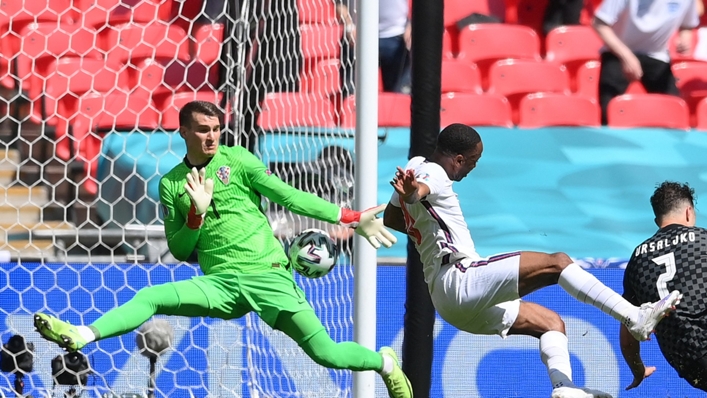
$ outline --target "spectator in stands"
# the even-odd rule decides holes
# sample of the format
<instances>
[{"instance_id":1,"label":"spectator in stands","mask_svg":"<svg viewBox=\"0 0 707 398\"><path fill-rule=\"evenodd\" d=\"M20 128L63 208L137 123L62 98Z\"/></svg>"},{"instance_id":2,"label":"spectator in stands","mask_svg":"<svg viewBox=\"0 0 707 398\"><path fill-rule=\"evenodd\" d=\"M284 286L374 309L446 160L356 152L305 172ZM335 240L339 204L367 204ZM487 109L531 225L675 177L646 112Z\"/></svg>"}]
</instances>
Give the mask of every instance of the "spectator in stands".
<instances>
[{"instance_id":1,"label":"spectator in stands","mask_svg":"<svg viewBox=\"0 0 707 398\"><path fill-rule=\"evenodd\" d=\"M549 0L544 14L543 25L543 33L546 35L555 28L566 25L576 25L580 24L580 20L581 12L584 6L584 0Z\"/></svg>"},{"instance_id":2,"label":"spectator in stands","mask_svg":"<svg viewBox=\"0 0 707 398\"><path fill-rule=\"evenodd\" d=\"M411 79L410 62L411 28L409 17L409 8L407 0L380 0L379 5L379 64L381 69L383 84L383 92L394 92L409 93ZM338 20L344 27L344 37L342 45L342 83L345 96L353 93L354 67L353 69L354 49L356 37L356 27L345 0L337 0L336 8Z\"/></svg>"},{"instance_id":3,"label":"spectator in stands","mask_svg":"<svg viewBox=\"0 0 707 398\"><path fill-rule=\"evenodd\" d=\"M624 93L631 81L641 81L647 92L679 95L671 69L668 44L676 31L680 32L677 47L679 53L690 53L692 29L698 26L699 22L695 0L676 1L668 0L641 1L625 0L605 0L596 12L593 24L596 31L605 44L601 57L601 68L599 82L599 97L602 113L602 123L607 124L607 108L611 99Z\"/></svg>"}]
</instances>

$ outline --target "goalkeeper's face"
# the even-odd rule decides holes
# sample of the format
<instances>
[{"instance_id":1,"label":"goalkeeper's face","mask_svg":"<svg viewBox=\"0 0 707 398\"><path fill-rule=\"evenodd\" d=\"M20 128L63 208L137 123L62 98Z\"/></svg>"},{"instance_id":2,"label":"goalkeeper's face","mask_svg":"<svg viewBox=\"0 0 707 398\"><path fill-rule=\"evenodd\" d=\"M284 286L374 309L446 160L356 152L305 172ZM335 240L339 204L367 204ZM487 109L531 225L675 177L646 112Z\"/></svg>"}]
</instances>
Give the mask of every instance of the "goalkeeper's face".
<instances>
[{"instance_id":1,"label":"goalkeeper's face","mask_svg":"<svg viewBox=\"0 0 707 398\"><path fill-rule=\"evenodd\" d=\"M219 143L221 132L221 128L219 118L215 116L210 116L194 112L190 125L180 127L180 134L185 141L187 149L187 154L190 160L196 164L200 164L205 162L216 154Z\"/></svg>"}]
</instances>

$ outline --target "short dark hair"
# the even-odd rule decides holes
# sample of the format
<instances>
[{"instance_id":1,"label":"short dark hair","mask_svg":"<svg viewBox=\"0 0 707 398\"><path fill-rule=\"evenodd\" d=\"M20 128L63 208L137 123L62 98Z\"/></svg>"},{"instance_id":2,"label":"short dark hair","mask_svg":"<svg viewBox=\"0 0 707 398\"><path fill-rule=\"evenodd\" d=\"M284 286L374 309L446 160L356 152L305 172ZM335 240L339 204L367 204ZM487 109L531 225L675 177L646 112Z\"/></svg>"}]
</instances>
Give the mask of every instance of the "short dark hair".
<instances>
[{"instance_id":1,"label":"short dark hair","mask_svg":"<svg viewBox=\"0 0 707 398\"><path fill-rule=\"evenodd\" d=\"M442 130L439 135L437 141L437 150L445 154L450 155L464 154L474 149L479 142L481 142L481 137L475 129L467 125L458 123L454 123L449 125Z\"/></svg>"},{"instance_id":2,"label":"short dark hair","mask_svg":"<svg viewBox=\"0 0 707 398\"><path fill-rule=\"evenodd\" d=\"M207 116L218 117L220 122L223 123L223 113L216 104L206 101L196 100L187 103L179 110L179 120L180 126L189 126L193 118L193 113L203 114Z\"/></svg>"},{"instance_id":3,"label":"short dark hair","mask_svg":"<svg viewBox=\"0 0 707 398\"><path fill-rule=\"evenodd\" d=\"M693 189L686 183L682 184L677 182L666 181L658 185L650 199L650 201L655 217L660 218L679 208L679 207L687 202L694 207L695 194Z\"/></svg>"}]
</instances>

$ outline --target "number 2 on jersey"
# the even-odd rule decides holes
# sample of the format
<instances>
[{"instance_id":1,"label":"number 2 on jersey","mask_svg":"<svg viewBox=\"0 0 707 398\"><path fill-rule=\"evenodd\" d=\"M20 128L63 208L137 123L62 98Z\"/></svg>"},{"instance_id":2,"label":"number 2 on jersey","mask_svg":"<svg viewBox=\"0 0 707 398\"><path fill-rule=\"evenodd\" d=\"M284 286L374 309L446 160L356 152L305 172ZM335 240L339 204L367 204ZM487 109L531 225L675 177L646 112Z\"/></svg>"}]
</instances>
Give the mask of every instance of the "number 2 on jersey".
<instances>
[{"instance_id":1,"label":"number 2 on jersey","mask_svg":"<svg viewBox=\"0 0 707 398\"><path fill-rule=\"evenodd\" d=\"M675 253L671 252L666 254L652 259L652 261L659 265L665 266L666 270L664 273L660 274L658 278L656 283L660 299L661 299L668 295L671 292L668 290L667 283L675 277L676 271L676 263L674 254Z\"/></svg>"}]
</instances>

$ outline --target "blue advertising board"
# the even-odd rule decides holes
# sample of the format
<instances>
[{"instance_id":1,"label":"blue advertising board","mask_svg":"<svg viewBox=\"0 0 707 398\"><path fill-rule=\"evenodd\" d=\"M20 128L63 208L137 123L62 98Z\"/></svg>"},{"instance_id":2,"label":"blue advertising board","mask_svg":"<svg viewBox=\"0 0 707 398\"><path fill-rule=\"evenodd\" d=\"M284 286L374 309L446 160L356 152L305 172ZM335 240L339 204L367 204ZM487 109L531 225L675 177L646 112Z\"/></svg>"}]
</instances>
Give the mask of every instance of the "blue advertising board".
<instances>
[{"instance_id":1,"label":"blue advertising board","mask_svg":"<svg viewBox=\"0 0 707 398\"><path fill-rule=\"evenodd\" d=\"M197 318L165 317L175 328L175 346L159 360L157 379L157 397L351 397L351 372L327 370L314 363L284 334L272 330L251 314L238 320L230 321ZM37 311L45 311L77 324L91 322L110 309L130 299L139 288L174 280L186 279L198 274L197 268L191 265L107 264L0 264L0 323L3 327L0 337L4 343L12 334L20 333L36 345L34 371L27 377L25 393L40 397L52 390L50 360L62 351L44 340L33 330L31 315ZM506 340L496 336L476 336L461 332L437 317L431 396L449 398L461 397L506 398L510 397L547 398L550 392L548 377L540 358L536 338L510 335ZM526 298L557 311L566 323L575 381L580 385L601 389L620 397L704 397L705 393L691 388L663 359L654 341L641 344L645 362L659 368L640 388L627 392L622 391L632 380L629 370L622 360L618 343L618 322L593 307L577 302L558 287L553 286L534 293ZM107 393L123 394L131 392L145 395L148 361L137 352L134 331L119 338L110 338L84 348L93 370L84 396L102 396ZM317 281L298 279L323 322L337 342L353 339L352 308L353 287L350 266L338 266L332 273ZM377 294L377 345L392 345L399 353L402 342L405 290L405 267L381 265L378 269ZM603 269L589 270L609 286L620 292L623 273L620 261ZM0 392L11 397L12 376L3 374L0 378ZM378 382L376 396L386 396L383 385Z\"/></svg>"}]
</instances>

